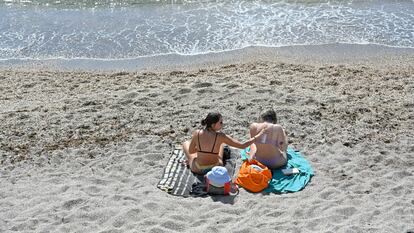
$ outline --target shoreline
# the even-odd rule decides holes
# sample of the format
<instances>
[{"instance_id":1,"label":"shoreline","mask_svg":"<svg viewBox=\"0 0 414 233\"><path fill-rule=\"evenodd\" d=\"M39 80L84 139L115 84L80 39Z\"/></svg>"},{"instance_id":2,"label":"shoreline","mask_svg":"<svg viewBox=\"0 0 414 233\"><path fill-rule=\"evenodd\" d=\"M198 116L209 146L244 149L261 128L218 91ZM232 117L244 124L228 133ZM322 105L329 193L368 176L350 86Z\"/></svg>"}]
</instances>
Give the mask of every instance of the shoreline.
<instances>
[{"instance_id":1,"label":"shoreline","mask_svg":"<svg viewBox=\"0 0 414 233\"><path fill-rule=\"evenodd\" d=\"M324 45L301 45L277 47L247 47L243 49L194 55L182 55L174 54L160 55L128 59L49 59L43 60L21 59L13 59L0 61L0 69L29 70L79 71L100 72L138 71L173 70L186 70L217 67L217 66L257 62L284 62L296 64L321 65L325 64L336 65L344 64L359 65L367 65L380 68L386 66L397 66L403 68L407 67L414 63L414 48L399 48L380 45L369 44L365 45L357 44L326 44Z\"/></svg>"}]
</instances>

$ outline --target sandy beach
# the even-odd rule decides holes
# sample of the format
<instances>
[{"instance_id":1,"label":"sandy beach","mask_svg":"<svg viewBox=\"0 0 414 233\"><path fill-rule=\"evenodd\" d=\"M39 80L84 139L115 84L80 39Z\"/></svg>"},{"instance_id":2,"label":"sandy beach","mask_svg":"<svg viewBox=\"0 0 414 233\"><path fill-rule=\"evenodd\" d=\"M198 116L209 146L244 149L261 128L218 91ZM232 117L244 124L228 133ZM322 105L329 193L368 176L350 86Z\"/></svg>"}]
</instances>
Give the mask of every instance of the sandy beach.
<instances>
[{"instance_id":1,"label":"sandy beach","mask_svg":"<svg viewBox=\"0 0 414 233\"><path fill-rule=\"evenodd\" d=\"M154 65L134 70L119 71L47 68L2 66L0 73L0 232L259 232L406 232L414 227L414 53L410 50L406 53L375 53L366 57L327 47L310 59L300 52L283 48L269 56L257 50L252 58L232 56L224 62L196 64L177 64L173 67ZM247 126L256 119L260 110L271 106L277 111L280 124L285 127L290 145L303 153L313 166L315 175L305 189L296 193L267 195L250 193L242 189L236 197L181 198L170 195L155 187L160 179L172 148L190 137L191 131L201 127L199 121L210 111L220 111L224 117L224 132L243 141L248 138ZM335 50L337 54L333 60L322 51Z\"/></svg>"}]
</instances>

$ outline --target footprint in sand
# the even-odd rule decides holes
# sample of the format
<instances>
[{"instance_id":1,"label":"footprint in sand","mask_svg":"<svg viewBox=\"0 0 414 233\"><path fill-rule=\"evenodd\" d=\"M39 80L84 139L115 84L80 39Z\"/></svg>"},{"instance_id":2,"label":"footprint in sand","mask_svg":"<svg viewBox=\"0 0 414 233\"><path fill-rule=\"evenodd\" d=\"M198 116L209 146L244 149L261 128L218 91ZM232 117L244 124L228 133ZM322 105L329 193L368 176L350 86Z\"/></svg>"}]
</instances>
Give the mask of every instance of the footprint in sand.
<instances>
[{"instance_id":1,"label":"footprint in sand","mask_svg":"<svg viewBox=\"0 0 414 233\"><path fill-rule=\"evenodd\" d=\"M125 219L124 219L120 216L118 217L113 221L112 225L117 228L118 228L122 227L125 223L126 222Z\"/></svg>"},{"instance_id":2,"label":"footprint in sand","mask_svg":"<svg viewBox=\"0 0 414 233\"><path fill-rule=\"evenodd\" d=\"M109 229L111 230L106 230L99 232L102 233L123 233L124 231L116 229Z\"/></svg>"},{"instance_id":3,"label":"footprint in sand","mask_svg":"<svg viewBox=\"0 0 414 233\"><path fill-rule=\"evenodd\" d=\"M192 86L195 88L204 88L213 86L213 84L211 83L205 82L201 82L203 83L196 83Z\"/></svg>"},{"instance_id":4,"label":"footprint in sand","mask_svg":"<svg viewBox=\"0 0 414 233\"><path fill-rule=\"evenodd\" d=\"M157 93L150 93L149 92L148 97L154 98L159 96L161 94Z\"/></svg>"},{"instance_id":5,"label":"footprint in sand","mask_svg":"<svg viewBox=\"0 0 414 233\"><path fill-rule=\"evenodd\" d=\"M178 93L181 94L186 94L191 92L192 90L188 88L182 88L178 90Z\"/></svg>"},{"instance_id":6,"label":"footprint in sand","mask_svg":"<svg viewBox=\"0 0 414 233\"><path fill-rule=\"evenodd\" d=\"M164 155L159 153L149 153L145 155L145 159L151 161L158 161L163 159L164 157Z\"/></svg>"},{"instance_id":7,"label":"footprint in sand","mask_svg":"<svg viewBox=\"0 0 414 233\"><path fill-rule=\"evenodd\" d=\"M141 154L143 152L140 150L148 148L148 145L151 145L151 141L147 140L142 140L144 141L140 141L135 144L135 148L138 152L139 150Z\"/></svg>"},{"instance_id":8,"label":"footprint in sand","mask_svg":"<svg viewBox=\"0 0 414 233\"><path fill-rule=\"evenodd\" d=\"M148 232L153 233L163 233L170 232L168 230L164 230L160 228L156 227L153 228Z\"/></svg>"},{"instance_id":9,"label":"footprint in sand","mask_svg":"<svg viewBox=\"0 0 414 233\"><path fill-rule=\"evenodd\" d=\"M353 215L357 212L357 209L355 207L351 206L347 207L343 207L337 208L334 210L337 214L339 214L343 216L349 217Z\"/></svg>"},{"instance_id":10,"label":"footprint in sand","mask_svg":"<svg viewBox=\"0 0 414 233\"><path fill-rule=\"evenodd\" d=\"M139 163L141 163L143 160L143 158L137 157L139 158L134 158L134 162Z\"/></svg>"},{"instance_id":11,"label":"footprint in sand","mask_svg":"<svg viewBox=\"0 0 414 233\"><path fill-rule=\"evenodd\" d=\"M171 230L179 232L183 232L186 228L184 224L179 222L176 222L176 220L172 221L170 220L168 220L166 221L162 223L161 222L161 226L169 230Z\"/></svg>"},{"instance_id":12,"label":"footprint in sand","mask_svg":"<svg viewBox=\"0 0 414 233\"><path fill-rule=\"evenodd\" d=\"M400 185L398 185L396 186L392 188L391 187L391 192L393 196L398 197L402 196L404 193L404 187Z\"/></svg>"},{"instance_id":13,"label":"footprint in sand","mask_svg":"<svg viewBox=\"0 0 414 233\"><path fill-rule=\"evenodd\" d=\"M336 190L327 190L322 192L321 192L319 196L321 199L326 200L330 200L335 197L338 193Z\"/></svg>"},{"instance_id":14,"label":"footprint in sand","mask_svg":"<svg viewBox=\"0 0 414 233\"><path fill-rule=\"evenodd\" d=\"M376 181L373 181L371 184L372 187L375 188L379 188L381 185L382 184Z\"/></svg>"},{"instance_id":15,"label":"footprint in sand","mask_svg":"<svg viewBox=\"0 0 414 233\"><path fill-rule=\"evenodd\" d=\"M123 99L135 99L139 94L136 92L130 92L126 94L123 96Z\"/></svg>"},{"instance_id":16,"label":"footprint in sand","mask_svg":"<svg viewBox=\"0 0 414 233\"><path fill-rule=\"evenodd\" d=\"M75 199L67 201L63 204L63 208L67 210L71 210L72 208L81 204L85 202L85 200L80 198L76 199Z\"/></svg>"},{"instance_id":17,"label":"footprint in sand","mask_svg":"<svg viewBox=\"0 0 414 233\"><path fill-rule=\"evenodd\" d=\"M240 87L240 85L236 84L229 84L224 86L229 89L234 89Z\"/></svg>"},{"instance_id":18,"label":"footprint in sand","mask_svg":"<svg viewBox=\"0 0 414 233\"><path fill-rule=\"evenodd\" d=\"M191 227L198 227L202 225L204 225L208 223L207 220L203 219L196 221L192 224L191 223Z\"/></svg>"},{"instance_id":19,"label":"footprint in sand","mask_svg":"<svg viewBox=\"0 0 414 233\"><path fill-rule=\"evenodd\" d=\"M159 106L164 107L168 105L168 100L160 100L162 101L157 102L158 107Z\"/></svg>"},{"instance_id":20,"label":"footprint in sand","mask_svg":"<svg viewBox=\"0 0 414 233\"><path fill-rule=\"evenodd\" d=\"M84 187L83 191L88 194L91 195L93 195L101 192L101 189L95 186L89 186L85 188Z\"/></svg>"},{"instance_id":21,"label":"footprint in sand","mask_svg":"<svg viewBox=\"0 0 414 233\"><path fill-rule=\"evenodd\" d=\"M154 202L150 202L146 203L143 205L145 209L146 208L148 210L153 211L159 209L159 204Z\"/></svg>"},{"instance_id":22,"label":"footprint in sand","mask_svg":"<svg viewBox=\"0 0 414 233\"><path fill-rule=\"evenodd\" d=\"M275 218L280 216L284 214L283 212L279 211L273 211L267 214L265 215L269 217L274 217Z\"/></svg>"},{"instance_id":23,"label":"footprint in sand","mask_svg":"<svg viewBox=\"0 0 414 233\"><path fill-rule=\"evenodd\" d=\"M196 92L199 94L208 93L216 93L217 91L215 89L211 88L206 88L204 89L200 89Z\"/></svg>"}]
</instances>

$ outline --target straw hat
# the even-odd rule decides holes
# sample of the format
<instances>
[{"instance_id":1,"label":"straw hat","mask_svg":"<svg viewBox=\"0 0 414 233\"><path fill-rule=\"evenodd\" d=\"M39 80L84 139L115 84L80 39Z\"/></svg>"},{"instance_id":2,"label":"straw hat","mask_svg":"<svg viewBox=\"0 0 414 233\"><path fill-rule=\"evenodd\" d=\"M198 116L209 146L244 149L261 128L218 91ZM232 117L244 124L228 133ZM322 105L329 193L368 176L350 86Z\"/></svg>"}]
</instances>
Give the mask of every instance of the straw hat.
<instances>
[{"instance_id":1,"label":"straw hat","mask_svg":"<svg viewBox=\"0 0 414 233\"><path fill-rule=\"evenodd\" d=\"M222 166L216 166L212 168L212 170L207 173L206 176L210 183L212 185L216 187L223 187L225 183L229 182L231 179L226 168Z\"/></svg>"}]
</instances>

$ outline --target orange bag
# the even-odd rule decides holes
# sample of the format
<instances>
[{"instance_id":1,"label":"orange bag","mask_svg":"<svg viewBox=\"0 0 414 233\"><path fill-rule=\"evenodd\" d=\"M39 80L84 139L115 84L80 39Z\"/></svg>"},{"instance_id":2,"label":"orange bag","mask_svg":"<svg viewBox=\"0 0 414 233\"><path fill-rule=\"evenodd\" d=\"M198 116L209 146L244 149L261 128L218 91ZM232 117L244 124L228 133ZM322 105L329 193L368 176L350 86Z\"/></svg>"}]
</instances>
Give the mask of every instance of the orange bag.
<instances>
[{"instance_id":1,"label":"orange bag","mask_svg":"<svg viewBox=\"0 0 414 233\"><path fill-rule=\"evenodd\" d=\"M249 160L244 161L241 167L237 178L235 183L252 192L259 192L263 190L267 187L269 182L272 178L271 170L258 161L253 159L254 160L248 161Z\"/></svg>"}]
</instances>

